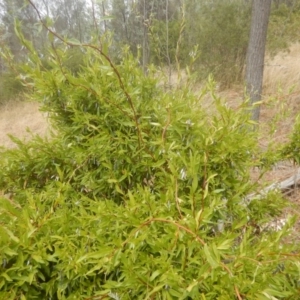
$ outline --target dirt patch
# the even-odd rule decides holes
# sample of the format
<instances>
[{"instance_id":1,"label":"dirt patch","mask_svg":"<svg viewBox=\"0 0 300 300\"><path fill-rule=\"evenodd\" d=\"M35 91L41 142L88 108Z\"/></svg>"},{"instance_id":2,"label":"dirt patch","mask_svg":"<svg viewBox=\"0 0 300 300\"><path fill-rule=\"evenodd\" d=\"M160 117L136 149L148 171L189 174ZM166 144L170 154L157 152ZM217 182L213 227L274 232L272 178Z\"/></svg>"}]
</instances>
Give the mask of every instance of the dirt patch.
<instances>
[{"instance_id":1,"label":"dirt patch","mask_svg":"<svg viewBox=\"0 0 300 300\"><path fill-rule=\"evenodd\" d=\"M34 134L44 136L49 132L49 128L45 114L39 111L39 107L38 103L32 102L28 102L18 100L14 101L11 101L0 107L0 146L11 148L15 145L7 135L10 134L22 139L28 140L31 136L30 131Z\"/></svg>"}]
</instances>

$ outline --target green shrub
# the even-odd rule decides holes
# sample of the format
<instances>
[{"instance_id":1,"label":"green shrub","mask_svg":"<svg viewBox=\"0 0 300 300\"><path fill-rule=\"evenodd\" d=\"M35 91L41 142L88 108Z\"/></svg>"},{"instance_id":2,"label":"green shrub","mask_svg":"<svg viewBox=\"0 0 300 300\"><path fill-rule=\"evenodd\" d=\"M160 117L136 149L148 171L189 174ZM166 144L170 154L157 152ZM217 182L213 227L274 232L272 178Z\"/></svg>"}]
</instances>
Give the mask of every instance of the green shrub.
<instances>
[{"instance_id":1,"label":"green shrub","mask_svg":"<svg viewBox=\"0 0 300 300\"><path fill-rule=\"evenodd\" d=\"M249 178L249 170L254 165L253 158L258 155L256 132L249 130L250 122L243 106L237 111L230 110L214 93L214 83L210 80L202 96L210 93L216 109L209 112L204 110L200 99L185 89L165 93L151 74L145 77L134 59L126 53L119 66L114 66L96 51L87 50L85 67L76 75L53 59L51 69L25 67L34 85L34 97L42 103L44 110L48 112L56 133L49 141L36 137L27 144L13 138L19 148L8 150L2 149L0 164L0 189L11 195L11 200L1 197L0 216L0 299L272 299L296 299L299 295L299 261L295 251L299 248L282 242L292 224L291 219L280 231L258 230L281 213L284 201L276 194L248 201L247 195L257 191Z\"/></svg>"},{"instance_id":2,"label":"green shrub","mask_svg":"<svg viewBox=\"0 0 300 300\"><path fill-rule=\"evenodd\" d=\"M293 161L297 164L299 165L300 163L300 115L298 115L295 122L293 131L290 137L290 140L288 144L283 148L282 153L283 157L287 158Z\"/></svg>"},{"instance_id":3,"label":"green shrub","mask_svg":"<svg viewBox=\"0 0 300 300\"><path fill-rule=\"evenodd\" d=\"M300 39L299 31L298 29L300 25L299 21L300 5L299 3L295 4L290 7L285 4L281 4L278 8L274 8L272 11L269 22L268 30L267 49L270 54L274 55L281 50L287 50L290 45L299 41Z\"/></svg>"},{"instance_id":4,"label":"green shrub","mask_svg":"<svg viewBox=\"0 0 300 300\"><path fill-rule=\"evenodd\" d=\"M70 70L72 73L77 74L80 70L81 67L84 63L84 56L85 54L83 50L82 50L78 47L71 47L65 51L64 59L62 63L63 63L63 66Z\"/></svg>"},{"instance_id":5,"label":"green shrub","mask_svg":"<svg viewBox=\"0 0 300 300\"><path fill-rule=\"evenodd\" d=\"M21 81L17 76L17 75L11 72L5 72L0 74L0 104L3 104L12 99L14 99L18 97L23 91L24 93L24 86L23 86Z\"/></svg>"}]
</instances>

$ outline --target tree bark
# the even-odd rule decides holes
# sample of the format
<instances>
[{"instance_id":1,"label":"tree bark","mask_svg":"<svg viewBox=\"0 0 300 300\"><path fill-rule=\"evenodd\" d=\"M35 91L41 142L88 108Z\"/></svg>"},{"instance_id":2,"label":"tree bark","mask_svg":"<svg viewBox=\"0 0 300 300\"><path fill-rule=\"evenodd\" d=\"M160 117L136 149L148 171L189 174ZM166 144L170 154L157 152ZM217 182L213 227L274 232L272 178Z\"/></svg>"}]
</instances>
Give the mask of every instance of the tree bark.
<instances>
[{"instance_id":1,"label":"tree bark","mask_svg":"<svg viewBox=\"0 0 300 300\"><path fill-rule=\"evenodd\" d=\"M143 53L142 60L142 65L144 74L147 75L148 66L149 60L149 51L148 30L148 26L147 21L148 23L147 13L146 0L144 0L143 3L143 44L142 51L143 49L142 55Z\"/></svg>"},{"instance_id":2,"label":"tree bark","mask_svg":"<svg viewBox=\"0 0 300 300\"><path fill-rule=\"evenodd\" d=\"M245 76L246 90L246 94L250 99L250 106L261 100L263 78L264 62L265 49L267 33L269 18L271 7L271 0L253 0L252 5L251 25L249 42L247 51L246 68ZM255 121L259 121L260 111L260 106L256 104L252 111L252 119Z\"/></svg>"}]
</instances>

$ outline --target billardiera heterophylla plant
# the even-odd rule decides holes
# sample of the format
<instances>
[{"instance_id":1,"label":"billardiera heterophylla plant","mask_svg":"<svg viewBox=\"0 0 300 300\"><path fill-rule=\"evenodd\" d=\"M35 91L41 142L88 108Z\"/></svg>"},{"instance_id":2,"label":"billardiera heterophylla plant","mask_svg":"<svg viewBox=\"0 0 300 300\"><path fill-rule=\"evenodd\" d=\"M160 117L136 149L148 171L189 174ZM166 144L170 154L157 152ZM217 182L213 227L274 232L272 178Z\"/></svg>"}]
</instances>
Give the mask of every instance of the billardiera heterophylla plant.
<instances>
[{"instance_id":1,"label":"billardiera heterophylla plant","mask_svg":"<svg viewBox=\"0 0 300 300\"><path fill-rule=\"evenodd\" d=\"M299 270L298 246L283 242L294 222L291 218L279 232L260 228L281 213L284 201L275 193L247 201L247 195L257 192L256 185L251 182L249 172L261 157L257 144L257 133L253 131L246 105L232 111L215 93L214 82L210 79L200 95L195 95L186 88L164 92L151 72L145 77L135 60L127 51L119 65L113 64L105 54L95 48L78 45L85 53L85 61L78 72L74 73L61 63L65 52L62 46L50 50L46 69L32 51L35 67L29 62L24 67L26 81L34 90L30 96L40 102L44 111L48 112L54 132L49 140L37 137L26 143L14 138L17 149L1 149L0 172L0 189L11 195L11 199L1 198L0 215L0 299L296 299L299 295ZM208 94L215 105L210 111L205 110L201 99Z\"/></svg>"}]
</instances>

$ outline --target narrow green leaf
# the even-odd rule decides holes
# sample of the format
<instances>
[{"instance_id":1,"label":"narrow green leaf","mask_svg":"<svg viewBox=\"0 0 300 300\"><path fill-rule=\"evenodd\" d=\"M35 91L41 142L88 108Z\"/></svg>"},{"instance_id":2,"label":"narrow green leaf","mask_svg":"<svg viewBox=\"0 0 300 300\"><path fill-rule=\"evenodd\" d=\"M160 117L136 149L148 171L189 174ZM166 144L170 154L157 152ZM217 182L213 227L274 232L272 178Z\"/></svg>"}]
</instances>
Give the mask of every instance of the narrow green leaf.
<instances>
[{"instance_id":1,"label":"narrow green leaf","mask_svg":"<svg viewBox=\"0 0 300 300\"><path fill-rule=\"evenodd\" d=\"M211 266L212 268L216 268L220 265L219 264L215 258L213 256L213 252L208 247L206 243L204 246L204 250L205 256L208 262Z\"/></svg>"},{"instance_id":2,"label":"narrow green leaf","mask_svg":"<svg viewBox=\"0 0 300 300\"><path fill-rule=\"evenodd\" d=\"M10 282L13 281L7 274L8 273L4 272L0 274L2 275L1 276L5 278L6 280Z\"/></svg>"},{"instance_id":3,"label":"narrow green leaf","mask_svg":"<svg viewBox=\"0 0 300 300\"><path fill-rule=\"evenodd\" d=\"M79 263L86 260L87 261L89 261L91 259L98 259L102 258L107 255L111 253L112 251L113 250L109 247L102 247L101 250L97 251L98 252L89 253L83 256L76 260L76 263Z\"/></svg>"},{"instance_id":4,"label":"narrow green leaf","mask_svg":"<svg viewBox=\"0 0 300 300\"><path fill-rule=\"evenodd\" d=\"M4 248L3 253L8 254L6 255L13 256L17 255L19 254L15 251L9 248Z\"/></svg>"},{"instance_id":5,"label":"narrow green leaf","mask_svg":"<svg viewBox=\"0 0 300 300\"><path fill-rule=\"evenodd\" d=\"M119 181L116 179L108 179L107 182L110 183L116 183Z\"/></svg>"},{"instance_id":6,"label":"narrow green leaf","mask_svg":"<svg viewBox=\"0 0 300 300\"><path fill-rule=\"evenodd\" d=\"M66 42L73 45L80 46L81 44L82 43L78 40L74 38L70 38L72 39L67 39Z\"/></svg>"},{"instance_id":7,"label":"narrow green leaf","mask_svg":"<svg viewBox=\"0 0 300 300\"><path fill-rule=\"evenodd\" d=\"M195 279L187 288L187 291L189 292L193 291L191 290L198 285L198 283Z\"/></svg>"},{"instance_id":8,"label":"narrow green leaf","mask_svg":"<svg viewBox=\"0 0 300 300\"><path fill-rule=\"evenodd\" d=\"M157 168L163 165L163 163L164 165L166 161L163 159L162 160L152 163L152 167L155 168Z\"/></svg>"},{"instance_id":9,"label":"narrow green leaf","mask_svg":"<svg viewBox=\"0 0 300 300\"><path fill-rule=\"evenodd\" d=\"M159 270L155 270L157 271L154 271L150 278L150 282L154 280L157 276L161 274L161 271Z\"/></svg>"},{"instance_id":10,"label":"narrow green leaf","mask_svg":"<svg viewBox=\"0 0 300 300\"><path fill-rule=\"evenodd\" d=\"M195 193L198 187L198 177L196 176L194 176L192 183L192 192Z\"/></svg>"},{"instance_id":11,"label":"narrow green leaf","mask_svg":"<svg viewBox=\"0 0 300 300\"><path fill-rule=\"evenodd\" d=\"M146 298L144 299L151 299L151 296L164 288L165 284L161 284L152 289L150 293L148 293Z\"/></svg>"},{"instance_id":12,"label":"narrow green leaf","mask_svg":"<svg viewBox=\"0 0 300 300\"><path fill-rule=\"evenodd\" d=\"M11 239L17 243L21 242L19 240L19 238L18 238L7 228L5 228L5 230L8 234Z\"/></svg>"},{"instance_id":13,"label":"narrow green leaf","mask_svg":"<svg viewBox=\"0 0 300 300\"><path fill-rule=\"evenodd\" d=\"M36 254L32 254L31 256L36 262L41 263L45 263L45 262L40 255Z\"/></svg>"}]
</instances>

